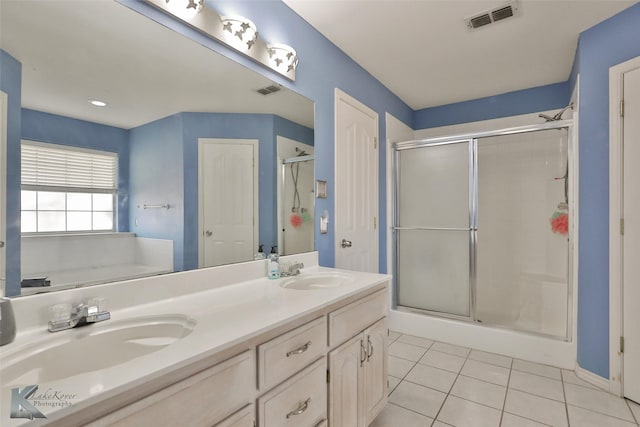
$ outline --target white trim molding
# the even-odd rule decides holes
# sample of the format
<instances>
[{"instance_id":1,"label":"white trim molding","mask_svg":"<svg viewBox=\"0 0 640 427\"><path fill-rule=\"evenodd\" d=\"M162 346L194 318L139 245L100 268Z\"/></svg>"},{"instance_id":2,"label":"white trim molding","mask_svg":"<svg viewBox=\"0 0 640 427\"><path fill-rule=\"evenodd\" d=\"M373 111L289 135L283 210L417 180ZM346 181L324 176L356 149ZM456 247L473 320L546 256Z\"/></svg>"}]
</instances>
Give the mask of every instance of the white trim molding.
<instances>
[{"instance_id":1,"label":"white trim molding","mask_svg":"<svg viewBox=\"0 0 640 427\"><path fill-rule=\"evenodd\" d=\"M583 368L576 364L575 370L576 376L580 379L585 381L601 389L606 391L610 391L610 381L606 378L602 377L587 370Z\"/></svg>"},{"instance_id":2,"label":"white trim molding","mask_svg":"<svg viewBox=\"0 0 640 427\"><path fill-rule=\"evenodd\" d=\"M620 338L622 334L622 266L622 239L620 233L620 220L622 216L623 189L622 185L623 181L622 120L619 109L623 94L623 77L624 73L640 67L640 56L630 60L614 66L609 69L609 196L609 338L609 391L619 396L623 396L622 372L623 368L622 357L620 350Z\"/></svg>"}]
</instances>

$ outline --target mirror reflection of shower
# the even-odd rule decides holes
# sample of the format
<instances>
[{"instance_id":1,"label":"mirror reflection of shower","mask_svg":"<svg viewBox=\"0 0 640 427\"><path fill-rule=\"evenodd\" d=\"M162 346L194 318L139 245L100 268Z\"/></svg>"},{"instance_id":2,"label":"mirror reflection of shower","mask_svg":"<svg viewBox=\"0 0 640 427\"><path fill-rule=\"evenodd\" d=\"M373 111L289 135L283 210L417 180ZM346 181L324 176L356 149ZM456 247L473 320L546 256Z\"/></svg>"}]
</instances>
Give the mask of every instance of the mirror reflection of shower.
<instances>
[{"instance_id":1,"label":"mirror reflection of shower","mask_svg":"<svg viewBox=\"0 0 640 427\"><path fill-rule=\"evenodd\" d=\"M279 168L278 191L278 247L280 255L314 251L314 234L313 219L315 199L314 190L314 147L278 135L277 140L277 151Z\"/></svg>"}]
</instances>

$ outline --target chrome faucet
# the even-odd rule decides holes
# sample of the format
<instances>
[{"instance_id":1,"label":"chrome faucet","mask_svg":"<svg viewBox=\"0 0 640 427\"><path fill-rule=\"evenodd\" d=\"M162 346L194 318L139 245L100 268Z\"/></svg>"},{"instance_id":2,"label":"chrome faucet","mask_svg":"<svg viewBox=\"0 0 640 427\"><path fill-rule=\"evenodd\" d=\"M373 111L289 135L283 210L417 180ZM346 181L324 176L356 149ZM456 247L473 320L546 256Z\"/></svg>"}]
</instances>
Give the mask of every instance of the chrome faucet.
<instances>
[{"instance_id":1,"label":"chrome faucet","mask_svg":"<svg viewBox=\"0 0 640 427\"><path fill-rule=\"evenodd\" d=\"M300 269L304 268L304 264L300 262L299 262L288 265L285 271L281 272L280 276L283 277L287 277L296 276L300 274L301 273Z\"/></svg>"},{"instance_id":2,"label":"chrome faucet","mask_svg":"<svg viewBox=\"0 0 640 427\"><path fill-rule=\"evenodd\" d=\"M103 298L92 298L85 303L69 304L58 304L49 308L50 316L50 320L48 324L48 330L51 332L56 332L92 323L96 323L110 319L110 312L106 310L106 300Z\"/></svg>"}]
</instances>

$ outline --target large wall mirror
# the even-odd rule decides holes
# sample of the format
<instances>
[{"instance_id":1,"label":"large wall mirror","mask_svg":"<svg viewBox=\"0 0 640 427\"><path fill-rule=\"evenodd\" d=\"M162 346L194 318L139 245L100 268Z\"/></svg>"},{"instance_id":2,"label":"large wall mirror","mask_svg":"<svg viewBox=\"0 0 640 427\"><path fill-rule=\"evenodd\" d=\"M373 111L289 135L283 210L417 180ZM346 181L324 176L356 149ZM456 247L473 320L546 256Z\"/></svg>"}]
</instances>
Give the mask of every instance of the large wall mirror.
<instances>
[{"instance_id":1,"label":"large wall mirror","mask_svg":"<svg viewBox=\"0 0 640 427\"><path fill-rule=\"evenodd\" d=\"M260 244L268 253L272 246L282 246L280 253L313 251L314 103L307 99L114 1L84 2L45 0L2 2L0 48L21 64L20 149L22 160L21 173L6 176L8 200L20 200L20 209L7 209L6 224L21 224L17 240L7 236L6 253L20 248L19 266L7 262L6 268L20 283L6 283L6 296L16 296L217 265L253 260ZM92 105L91 100L104 101L106 106Z\"/></svg>"}]
</instances>

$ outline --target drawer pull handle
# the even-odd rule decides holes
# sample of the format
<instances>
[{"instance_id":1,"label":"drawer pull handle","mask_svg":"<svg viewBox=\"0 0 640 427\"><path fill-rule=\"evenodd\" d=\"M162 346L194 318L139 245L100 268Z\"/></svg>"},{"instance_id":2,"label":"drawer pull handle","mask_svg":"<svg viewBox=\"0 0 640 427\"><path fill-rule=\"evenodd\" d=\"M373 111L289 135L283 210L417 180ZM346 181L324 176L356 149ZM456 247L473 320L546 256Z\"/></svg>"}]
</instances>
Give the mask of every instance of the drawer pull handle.
<instances>
[{"instance_id":1,"label":"drawer pull handle","mask_svg":"<svg viewBox=\"0 0 640 427\"><path fill-rule=\"evenodd\" d=\"M306 352L311 344L311 341L308 341L308 342L301 346L293 350L289 351L286 353L286 357L289 357L293 355L297 355Z\"/></svg>"},{"instance_id":2,"label":"drawer pull handle","mask_svg":"<svg viewBox=\"0 0 640 427\"><path fill-rule=\"evenodd\" d=\"M370 339L370 337L367 337L367 361L369 361L371 356L373 355L373 345Z\"/></svg>"},{"instance_id":3,"label":"drawer pull handle","mask_svg":"<svg viewBox=\"0 0 640 427\"><path fill-rule=\"evenodd\" d=\"M287 420L288 419L292 416L300 415L306 411L310 402L311 398L308 398L306 401L302 402L296 410L289 412L286 416Z\"/></svg>"}]
</instances>

